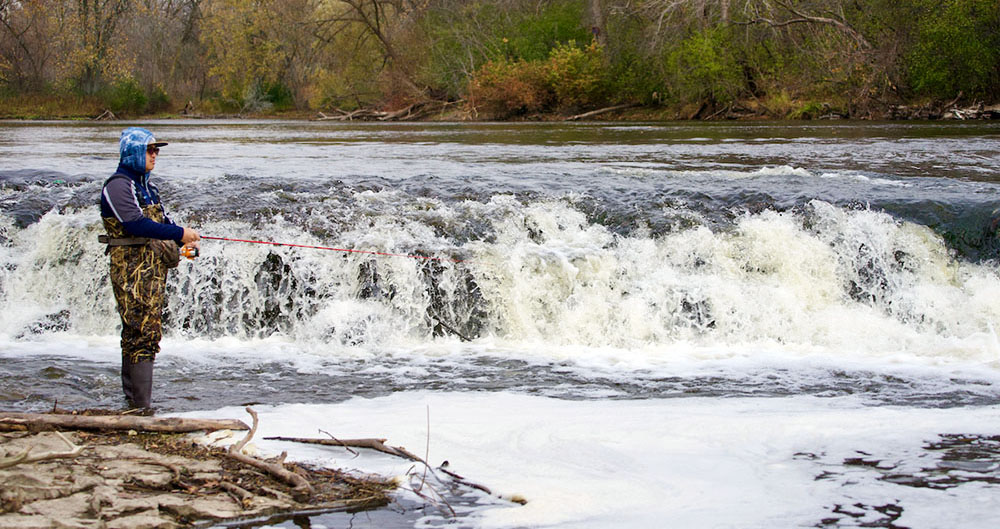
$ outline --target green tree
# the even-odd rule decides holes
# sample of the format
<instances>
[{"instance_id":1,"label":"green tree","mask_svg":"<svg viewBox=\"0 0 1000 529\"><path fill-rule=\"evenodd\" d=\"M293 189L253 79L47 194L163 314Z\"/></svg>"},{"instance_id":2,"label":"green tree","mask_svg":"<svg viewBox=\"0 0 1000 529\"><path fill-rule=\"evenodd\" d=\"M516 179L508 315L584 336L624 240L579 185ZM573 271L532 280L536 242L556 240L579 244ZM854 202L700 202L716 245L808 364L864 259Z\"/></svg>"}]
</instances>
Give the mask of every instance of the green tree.
<instances>
[{"instance_id":1,"label":"green tree","mask_svg":"<svg viewBox=\"0 0 1000 529\"><path fill-rule=\"evenodd\" d=\"M914 3L915 15L915 41L905 55L906 73L910 84L915 93L941 98L951 98L960 92L973 96L997 96L1000 92L997 85L1000 80L1000 4L995 0L920 0Z\"/></svg>"}]
</instances>

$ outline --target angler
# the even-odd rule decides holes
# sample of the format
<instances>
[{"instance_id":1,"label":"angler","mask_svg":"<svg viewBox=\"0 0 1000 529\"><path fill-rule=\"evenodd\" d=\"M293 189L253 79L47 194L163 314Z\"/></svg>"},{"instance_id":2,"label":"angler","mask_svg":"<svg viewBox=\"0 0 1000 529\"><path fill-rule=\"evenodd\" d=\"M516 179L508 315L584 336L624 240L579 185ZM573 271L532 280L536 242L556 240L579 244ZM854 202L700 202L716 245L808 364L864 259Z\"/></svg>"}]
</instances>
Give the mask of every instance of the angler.
<instances>
[{"instance_id":1,"label":"angler","mask_svg":"<svg viewBox=\"0 0 1000 529\"><path fill-rule=\"evenodd\" d=\"M122 131L119 144L120 160L117 170L103 185L100 200L102 221L107 234L99 239L107 245L106 252L110 257L110 277L121 321L122 387L129 406L136 408L149 408L151 404L153 365L162 335L162 312L165 300L164 292L168 268L177 266L181 246L197 251L200 237L195 230L177 225L167 217L156 186L149 180L161 147L166 146L167 142L158 142L150 131L135 126Z\"/></svg>"}]
</instances>

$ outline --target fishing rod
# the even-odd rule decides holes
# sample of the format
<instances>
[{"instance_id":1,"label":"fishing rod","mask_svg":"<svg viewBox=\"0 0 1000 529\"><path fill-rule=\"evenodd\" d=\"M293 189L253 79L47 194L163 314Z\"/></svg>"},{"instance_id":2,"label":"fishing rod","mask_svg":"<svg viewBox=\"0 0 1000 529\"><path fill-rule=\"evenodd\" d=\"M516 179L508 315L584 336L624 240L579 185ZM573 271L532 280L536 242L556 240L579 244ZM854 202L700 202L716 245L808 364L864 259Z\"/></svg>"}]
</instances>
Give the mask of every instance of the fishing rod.
<instances>
[{"instance_id":1,"label":"fishing rod","mask_svg":"<svg viewBox=\"0 0 1000 529\"><path fill-rule=\"evenodd\" d=\"M288 243L221 237L201 236L202 239L266 245L292 247L351 253L356 253L382 256L401 257L434 261L446 261L458 263L463 261L461 260L438 257L373 251L330 247ZM198 255L197 249L194 249L193 255L184 254L185 257L192 258Z\"/></svg>"}]
</instances>

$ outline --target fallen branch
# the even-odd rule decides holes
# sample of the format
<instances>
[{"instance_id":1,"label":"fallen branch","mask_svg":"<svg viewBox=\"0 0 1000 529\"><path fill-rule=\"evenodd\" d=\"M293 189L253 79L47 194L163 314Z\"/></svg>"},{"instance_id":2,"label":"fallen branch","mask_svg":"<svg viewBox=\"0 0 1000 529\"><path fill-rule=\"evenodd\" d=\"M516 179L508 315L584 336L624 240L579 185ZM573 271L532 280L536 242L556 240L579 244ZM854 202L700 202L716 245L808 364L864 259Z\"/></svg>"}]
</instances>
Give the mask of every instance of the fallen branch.
<instances>
[{"instance_id":1,"label":"fallen branch","mask_svg":"<svg viewBox=\"0 0 1000 529\"><path fill-rule=\"evenodd\" d=\"M77 446L71 441L61 432L55 432L68 446L69 450L65 452L49 452L31 456L29 454L33 447L30 446L18 455L6 459L0 460L0 469L12 467L21 464L28 464L46 460L66 458L71 458L75 457L81 453L85 446Z\"/></svg>"},{"instance_id":2,"label":"fallen branch","mask_svg":"<svg viewBox=\"0 0 1000 529\"><path fill-rule=\"evenodd\" d=\"M359 454L330 433L323 430L319 430L320 432L325 434L329 436L332 440L338 443L350 452L356 456L360 455Z\"/></svg>"},{"instance_id":3,"label":"fallen branch","mask_svg":"<svg viewBox=\"0 0 1000 529\"><path fill-rule=\"evenodd\" d=\"M450 477L456 482L462 485L470 487L484 492L487 494L492 496L493 492L487 487L467 480L462 476L447 469L448 461L444 461L437 469Z\"/></svg>"},{"instance_id":4,"label":"fallen branch","mask_svg":"<svg viewBox=\"0 0 1000 529\"><path fill-rule=\"evenodd\" d=\"M153 417L114 415L90 416L62 414L44 414L9 412L0 412L0 431L40 430L54 428L81 430L130 430L165 433L179 433L228 429L235 430L249 430L248 426L240 420L221 420L166 417Z\"/></svg>"},{"instance_id":5,"label":"fallen branch","mask_svg":"<svg viewBox=\"0 0 1000 529\"><path fill-rule=\"evenodd\" d=\"M721 109L717 111L711 115L703 119L706 120L710 120L719 115L730 110L731 106L732 105L726 105Z\"/></svg>"},{"instance_id":6,"label":"fallen branch","mask_svg":"<svg viewBox=\"0 0 1000 529\"><path fill-rule=\"evenodd\" d=\"M639 106L635 103L628 103L608 107L575 115L565 118L565 121L575 121L592 117L609 112Z\"/></svg>"},{"instance_id":7,"label":"fallen branch","mask_svg":"<svg viewBox=\"0 0 1000 529\"><path fill-rule=\"evenodd\" d=\"M377 119L384 121L388 121L408 118L414 110L426 104L422 102L417 103L414 103L404 108L391 112L386 113Z\"/></svg>"},{"instance_id":8,"label":"fallen branch","mask_svg":"<svg viewBox=\"0 0 1000 529\"><path fill-rule=\"evenodd\" d=\"M338 116L329 116L320 111L319 113L318 121L351 121L357 118L376 117L375 112L370 109L365 108L361 108L350 112L346 112L339 109L335 109L342 114Z\"/></svg>"},{"instance_id":9,"label":"fallen branch","mask_svg":"<svg viewBox=\"0 0 1000 529\"><path fill-rule=\"evenodd\" d=\"M423 464L426 468L430 468L424 460L401 447L393 447L385 444L386 439L369 438L353 439L321 439L276 436L263 438L267 440L272 440L329 446L367 448ZM463 477L447 469L448 462L446 461L435 470L440 470L453 479L456 483L482 491L490 495L523 505L527 503L526 499L519 495L505 495L494 493L487 487L467 480ZM430 501L427 497L421 494L419 488L411 490L418 495Z\"/></svg>"},{"instance_id":10,"label":"fallen branch","mask_svg":"<svg viewBox=\"0 0 1000 529\"><path fill-rule=\"evenodd\" d=\"M259 420L258 416L254 410L248 406L244 409L252 416L252 425L247 435L240 441L230 447L229 452L241 452L246 445L250 441L257 431Z\"/></svg>"},{"instance_id":11,"label":"fallen branch","mask_svg":"<svg viewBox=\"0 0 1000 529\"><path fill-rule=\"evenodd\" d=\"M265 471L293 487L293 497L298 501L304 501L313 495L314 489L305 478L284 468L283 461L287 456L287 452L282 452L277 461L273 463L265 461L243 454L241 450L252 438L257 429L259 421L256 412L247 406L246 411L252 416L253 424L248 434L244 439L230 447L226 455L230 458L245 464Z\"/></svg>"},{"instance_id":12,"label":"fallen branch","mask_svg":"<svg viewBox=\"0 0 1000 529\"><path fill-rule=\"evenodd\" d=\"M357 439L319 439L307 438L285 437L278 436L274 437L265 437L264 440L273 440L330 446L362 448L367 448L420 463L424 463L424 460L408 451L402 447L393 447L384 444L386 439L367 438Z\"/></svg>"},{"instance_id":13,"label":"fallen branch","mask_svg":"<svg viewBox=\"0 0 1000 529\"><path fill-rule=\"evenodd\" d=\"M321 111L317 113L316 121L343 121L364 120L393 121L403 121L420 119L436 111L441 111L450 106L465 102L462 100L449 102L449 101L426 100L410 104L403 108L392 111L380 111L369 108L361 108L348 112L338 109L333 109L339 114L335 115L329 115Z\"/></svg>"},{"instance_id":14,"label":"fallen branch","mask_svg":"<svg viewBox=\"0 0 1000 529\"><path fill-rule=\"evenodd\" d=\"M254 494L235 484L225 481L220 481L219 486L224 490L244 509L249 508L253 504Z\"/></svg>"},{"instance_id":15,"label":"fallen branch","mask_svg":"<svg viewBox=\"0 0 1000 529\"><path fill-rule=\"evenodd\" d=\"M955 98L941 107L943 110L947 110L953 108L963 96L963 91L960 90Z\"/></svg>"}]
</instances>

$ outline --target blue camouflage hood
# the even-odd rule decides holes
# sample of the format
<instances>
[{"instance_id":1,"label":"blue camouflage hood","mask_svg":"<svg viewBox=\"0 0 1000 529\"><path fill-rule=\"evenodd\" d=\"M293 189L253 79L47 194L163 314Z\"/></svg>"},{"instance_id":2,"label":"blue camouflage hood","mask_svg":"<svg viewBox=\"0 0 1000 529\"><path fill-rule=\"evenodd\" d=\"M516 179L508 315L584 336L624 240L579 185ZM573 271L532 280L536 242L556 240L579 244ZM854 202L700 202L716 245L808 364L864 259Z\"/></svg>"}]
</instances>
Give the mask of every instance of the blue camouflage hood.
<instances>
[{"instance_id":1,"label":"blue camouflage hood","mask_svg":"<svg viewBox=\"0 0 1000 529\"><path fill-rule=\"evenodd\" d=\"M156 141L152 133L145 129L138 127L131 127L124 130L121 135L120 142L120 165L121 165L139 174L146 174L146 155L147 144L152 143Z\"/></svg>"}]
</instances>

